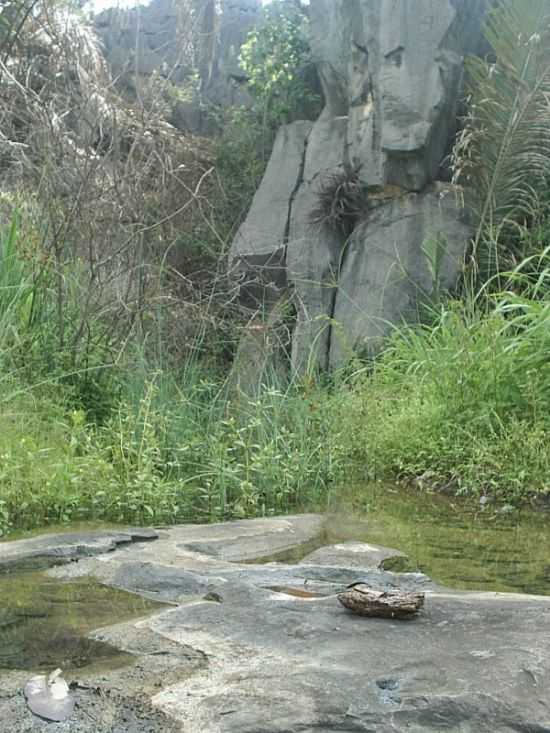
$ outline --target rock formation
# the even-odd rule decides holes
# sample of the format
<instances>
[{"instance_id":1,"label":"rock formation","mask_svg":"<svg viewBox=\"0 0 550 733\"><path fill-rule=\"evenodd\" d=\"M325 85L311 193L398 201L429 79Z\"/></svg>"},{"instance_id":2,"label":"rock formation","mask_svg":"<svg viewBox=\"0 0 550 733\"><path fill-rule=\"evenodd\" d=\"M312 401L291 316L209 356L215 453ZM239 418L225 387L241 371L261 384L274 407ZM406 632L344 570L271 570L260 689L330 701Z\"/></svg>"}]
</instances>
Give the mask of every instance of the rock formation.
<instances>
[{"instance_id":1,"label":"rock formation","mask_svg":"<svg viewBox=\"0 0 550 733\"><path fill-rule=\"evenodd\" d=\"M96 30L101 39L114 76L124 83L134 92L139 91L138 86L155 74L172 82L176 88L185 87L185 93L175 100L172 122L176 127L197 133L208 132L208 122L201 114L201 100L221 106L248 103L249 97L243 84L244 78L238 62L240 49L249 32L258 21L262 5L261 0L152 0L149 4L128 9L112 8L101 13L95 19ZM194 73L198 68L200 95L191 82Z\"/></svg>"},{"instance_id":2,"label":"rock formation","mask_svg":"<svg viewBox=\"0 0 550 733\"><path fill-rule=\"evenodd\" d=\"M70 563L65 536L59 535L0 543L0 567L7 559L12 583L17 583L18 557L26 568L28 558L68 562L51 570L44 580L50 589L60 582L99 583L171 605L145 618L150 605L144 606L141 618L102 626L86 639L135 655L135 664L118 668L109 660L72 671L77 706L69 724L52 730L96 733L110 731L210 733L368 733L543 733L549 731L550 703L547 692L550 682L550 597L440 588L422 573L392 573L374 568L381 548L355 543L353 565L348 565L341 545L328 547L300 562L285 562L278 553L298 550L322 537L323 516L305 515L163 528L157 541L135 544L119 544L117 530L112 537L118 548L95 558L93 549L103 553L108 531L83 536L88 556ZM406 622L354 616L340 606L336 597L348 584L367 583L372 590L426 594L422 614ZM5 668L0 675L0 731L46 731L26 710L21 689L29 674ZM514 553L515 584L528 583L526 559L517 566L518 552ZM71 621L77 633L80 609L73 609ZM66 643L59 633L59 656L67 653ZM164 722L151 714L150 701L157 712L168 715ZM280 560L268 564L249 561L275 556ZM3 638L10 639L11 626L4 624ZM500 580L511 576L501 569ZM79 536L72 535L73 550Z\"/></svg>"},{"instance_id":3,"label":"rock formation","mask_svg":"<svg viewBox=\"0 0 550 733\"><path fill-rule=\"evenodd\" d=\"M292 340L292 366L299 371L314 363L325 369L341 365L354 351L373 353L394 323L416 316L421 299L431 294L435 286L450 289L456 284L470 232L461 209L459 192L446 182L444 163L454 136L466 55L479 49L484 0L310 0L312 47L327 104L317 122L296 122L280 129L267 171L247 217L231 247L231 265L243 280L242 297L250 306L252 292L257 319L265 321L280 298L290 298L297 314ZM424 251L429 242L438 242L444 253L436 273ZM345 221L337 221L325 207L332 194Z\"/></svg>"}]
</instances>

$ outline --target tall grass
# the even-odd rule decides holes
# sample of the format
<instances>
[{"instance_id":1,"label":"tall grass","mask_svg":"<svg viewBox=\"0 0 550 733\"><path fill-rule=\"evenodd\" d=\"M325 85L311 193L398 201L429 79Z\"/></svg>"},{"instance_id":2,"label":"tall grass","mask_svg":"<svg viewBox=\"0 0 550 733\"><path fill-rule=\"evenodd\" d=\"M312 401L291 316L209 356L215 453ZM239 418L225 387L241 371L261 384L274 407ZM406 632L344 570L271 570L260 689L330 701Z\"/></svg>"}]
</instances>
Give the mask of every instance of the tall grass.
<instances>
[{"instance_id":1,"label":"tall grass","mask_svg":"<svg viewBox=\"0 0 550 733\"><path fill-rule=\"evenodd\" d=\"M536 492L550 494L550 252L545 250L506 275L507 289L495 295L486 296L484 291L464 302L448 302L440 306L430 325L398 328L371 373L358 372L343 404L340 419L345 433L354 437L346 454L369 477L414 479L461 493L492 493L509 502Z\"/></svg>"},{"instance_id":2,"label":"tall grass","mask_svg":"<svg viewBox=\"0 0 550 733\"><path fill-rule=\"evenodd\" d=\"M49 300L56 295L46 276L37 277L34 262L25 252L18 216L0 234L0 527L0 534L17 528L86 519L142 523L211 520L285 512L319 502L335 472L330 451L327 403L316 386L264 384L254 399L235 392L222 377L201 364L198 348L190 351L184 365L167 367L159 346L152 356L135 338L116 366L101 362L101 355L92 358L93 370L66 370L71 361L58 347L50 327L56 313ZM85 385L92 382L98 365L103 376L95 392Z\"/></svg>"},{"instance_id":3,"label":"tall grass","mask_svg":"<svg viewBox=\"0 0 550 733\"><path fill-rule=\"evenodd\" d=\"M17 246L19 235L19 217L14 215L10 224L0 229L0 358L5 357L11 348L20 340L22 333L32 316L33 302L33 287L32 280L17 250Z\"/></svg>"},{"instance_id":4,"label":"tall grass","mask_svg":"<svg viewBox=\"0 0 550 733\"><path fill-rule=\"evenodd\" d=\"M166 374L149 374L125 392L107 422L99 427L87 424L84 412L63 410L63 406L41 394L39 398L23 395L0 415L0 531L82 519L148 523L214 520L281 513L319 503L336 471L326 435L328 415L317 395L306 397L297 390L286 393L267 387L257 399L232 402L222 386L190 371L186 382Z\"/></svg>"},{"instance_id":5,"label":"tall grass","mask_svg":"<svg viewBox=\"0 0 550 733\"><path fill-rule=\"evenodd\" d=\"M18 223L15 219L1 237L0 284L0 383L2 387L0 418L0 532L83 519L138 523L213 520L284 512L320 501L334 473L327 437L329 414L316 387L265 385L254 399L232 392L222 377L205 370L194 351L178 370L150 366L144 349L135 342L115 368L104 365L110 374L103 384L101 421L95 408L87 409L75 396L73 374L63 372L64 358L51 347L56 341L44 337L41 320L33 317L33 304L44 296L47 280L37 281L27 260L22 257ZM40 361L46 348L53 370L47 375ZM38 339L42 347L30 347Z\"/></svg>"}]
</instances>

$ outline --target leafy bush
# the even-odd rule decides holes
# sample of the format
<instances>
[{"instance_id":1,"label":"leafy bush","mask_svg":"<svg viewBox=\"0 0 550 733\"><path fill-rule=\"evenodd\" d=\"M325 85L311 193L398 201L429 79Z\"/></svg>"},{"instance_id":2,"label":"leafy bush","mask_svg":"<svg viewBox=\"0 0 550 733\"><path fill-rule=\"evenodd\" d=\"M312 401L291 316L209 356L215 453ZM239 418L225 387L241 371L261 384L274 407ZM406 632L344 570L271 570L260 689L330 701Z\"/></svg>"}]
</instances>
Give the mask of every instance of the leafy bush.
<instances>
[{"instance_id":1,"label":"leafy bush","mask_svg":"<svg viewBox=\"0 0 550 733\"><path fill-rule=\"evenodd\" d=\"M312 85L314 70L308 38L308 16L294 3L287 0L275 0L263 9L263 22L251 32L242 47L240 57L241 65L248 78L248 87L256 102L256 107L266 125L274 127L300 117L308 118L318 112L320 99Z\"/></svg>"}]
</instances>

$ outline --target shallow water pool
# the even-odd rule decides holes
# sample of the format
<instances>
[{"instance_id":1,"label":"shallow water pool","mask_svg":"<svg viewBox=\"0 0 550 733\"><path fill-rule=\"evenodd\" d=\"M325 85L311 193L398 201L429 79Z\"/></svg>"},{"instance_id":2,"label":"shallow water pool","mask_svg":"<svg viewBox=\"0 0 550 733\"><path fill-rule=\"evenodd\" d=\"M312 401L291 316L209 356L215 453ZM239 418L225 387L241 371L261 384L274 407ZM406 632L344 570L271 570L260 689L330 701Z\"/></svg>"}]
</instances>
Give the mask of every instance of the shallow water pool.
<instances>
[{"instance_id":1,"label":"shallow water pool","mask_svg":"<svg viewBox=\"0 0 550 733\"><path fill-rule=\"evenodd\" d=\"M361 540L396 548L409 556L408 568L421 570L438 582L453 588L515 592L550 595L550 514L488 504L483 506L471 501L465 502L438 494L385 484L369 484L346 492L339 501L334 502L334 511L327 516L327 535L324 539L330 543L346 540Z\"/></svg>"},{"instance_id":2,"label":"shallow water pool","mask_svg":"<svg viewBox=\"0 0 550 733\"><path fill-rule=\"evenodd\" d=\"M104 586L88 578L67 582L39 573L30 572L0 575L0 671L17 669L50 671L58 666L65 671L96 665L111 669L133 663L134 657L102 642L87 638L87 634L95 629L141 616L146 616L163 606L133 594Z\"/></svg>"}]
</instances>

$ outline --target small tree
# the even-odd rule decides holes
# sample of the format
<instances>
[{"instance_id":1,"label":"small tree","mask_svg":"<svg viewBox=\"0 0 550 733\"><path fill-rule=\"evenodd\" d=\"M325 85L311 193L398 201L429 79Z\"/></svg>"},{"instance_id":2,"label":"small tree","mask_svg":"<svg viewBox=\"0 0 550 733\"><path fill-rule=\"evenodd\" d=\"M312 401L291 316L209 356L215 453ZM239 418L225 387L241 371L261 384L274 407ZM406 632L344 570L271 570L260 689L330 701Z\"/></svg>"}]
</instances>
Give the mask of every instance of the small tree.
<instances>
[{"instance_id":1,"label":"small tree","mask_svg":"<svg viewBox=\"0 0 550 733\"><path fill-rule=\"evenodd\" d=\"M308 37L308 17L300 4L286 0L275 0L263 10L263 21L249 35L241 50L240 63L248 78L248 87L266 124L274 128L301 116L309 116L316 111L319 104L319 96L313 87L314 69Z\"/></svg>"}]
</instances>

